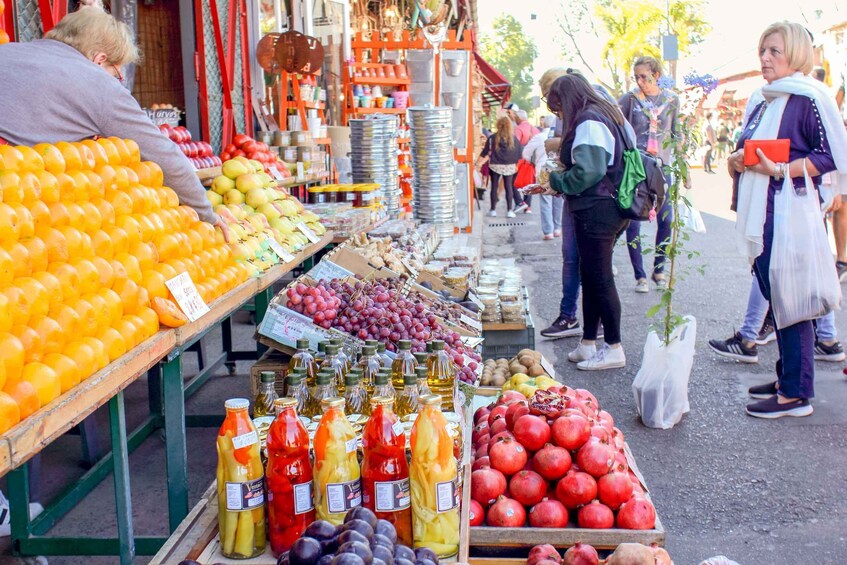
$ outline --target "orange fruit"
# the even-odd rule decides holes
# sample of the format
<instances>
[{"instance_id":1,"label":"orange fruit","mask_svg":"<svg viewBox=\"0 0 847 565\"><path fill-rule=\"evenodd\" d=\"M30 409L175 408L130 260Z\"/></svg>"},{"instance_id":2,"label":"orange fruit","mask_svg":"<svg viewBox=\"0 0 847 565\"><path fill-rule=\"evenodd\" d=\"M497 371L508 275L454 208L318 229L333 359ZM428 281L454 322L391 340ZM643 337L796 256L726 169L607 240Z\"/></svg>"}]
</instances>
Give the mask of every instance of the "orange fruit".
<instances>
[{"instance_id":1,"label":"orange fruit","mask_svg":"<svg viewBox=\"0 0 847 565\"><path fill-rule=\"evenodd\" d=\"M114 225L116 215L114 207L110 202L103 198L98 198L91 202L98 210L101 220L101 226L109 226Z\"/></svg>"},{"instance_id":2,"label":"orange fruit","mask_svg":"<svg viewBox=\"0 0 847 565\"><path fill-rule=\"evenodd\" d=\"M105 197L110 198L117 190L115 169L110 165L105 165L96 169L96 172L103 182Z\"/></svg>"},{"instance_id":3,"label":"orange fruit","mask_svg":"<svg viewBox=\"0 0 847 565\"><path fill-rule=\"evenodd\" d=\"M82 377L80 369L72 359L60 353L54 353L45 356L41 362L53 369L59 378L61 391L62 393L66 392L78 384Z\"/></svg>"},{"instance_id":4,"label":"orange fruit","mask_svg":"<svg viewBox=\"0 0 847 565\"><path fill-rule=\"evenodd\" d=\"M87 177L89 186L89 200L93 200L105 197L106 188L103 179L95 172L91 170L87 170L82 173Z\"/></svg>"},{"instance_id":5,"label":"orange fruit","mask_svg":"<svg viewBox=\"0 0 847 565\"><path fill-rule=\"evenodd\" d=\"M155 226L145 212L140 214L133 214L133 217L138 224L142 235L141 240L147 242L151 241L155 238L157 234Z\"/></svg>"},{"instance_id":6,"label":"orange fruit","mask_svg":"<svg viewBox=\"0 0 847 565\"><path fill-rule=\"evenodd\" d=\"M79 202L88 200L90 197L90 180L83 170L74 170L67 173L73 181L73 189L70 195L70 200Z\"/></svg>"},{"instance_id":7,"label":"orange fruit","mask_svg":"<svg viewBox=\"0 0 847 565\"><path fill-rule=\"evenodd\" d=\"M61 196L58 180L54 173L46 171L38 171L35 173L38 178L41 189L41 201L47 204L58 202Z\"/></svg>"},{"instance_id":8,"label":"orange fruit","mask_svg":"<svg viewBox=\"0 0 847 565\"><path fill-rule=\"evenodd\" d=\"M0 293L0 333L7 333L12 329L14 318L13 314L10 308L10 300L4 293Z\"/></svg>"},{"instance_id":9,"label":"orange fruit","mask_svg":"<svg viewBox=\"0 0 847 565\"><path fill-rule=\"evenodd\" d=\"M106 232L102 231L97 231L92 237L92 248L95 256L108 260L111 260L114 256L114 246L112 240Z\"/></svg>"},{"instance_id":10,"label":"orange fruit","mask_svg":"<svg viewBox=\"0 0 847 565\"><path fill-rule=\"evenodd\" d=\"M38 232L38 236L44 243L47 249L48 255L48 259L50 263L63 262L67 262L70 256L68 242L64 233L56 228L48 227Z\"/></svg>"},{"instance_id":11,"label":"orange fruit","mask_svg":"<svg viewBox=\"0 0 847 565\"><path fill-rule=\"evenodd\" d=\"M150 170L147 162L137 162L129 165L129 168L133 170L138 177L140 184L144 186L151 186L151 180L153 177L153 171Z\"/></svg>"},{"instance_id":12,"label":"orange fruit","mask_svg":"<svg viewBox=\"0 0 847 565\"><path fill-rule=\"evenodd\" d=\"M82 341L75 341L66 345L63 354L73 360L79 370L80 380L86 379L98 370L97 365L97 360L94 351L91 346Z\"/></svg>"},{"instance_id":13,"label":"orange fruit","mask_svg":"<svg viewBox=\"0 0 847 565\"><path fill-rule=\"evenodd\" d=\"M61 201L66 202L72 201L75 189L74 180L68 173L59 173L55 175L58 186L59 193Z\"/></svg>"},{"instance_id":14,"label":"orange fruit","mask_svg":"<svg viewBox=\"0 0 847 565\"><path fill-rule=\"evenodd\" d=\"M148 333L148 328L144 319L137 315L129 315L124 317L135 327L135 339L136 345L143 343L151 334Z\"/></svg>"},{"instance_id":15,"label":"orange fruit","mask_svg":"<svg viewBox=\"0 0 847 565\"><path fill-rule=\"evenodd\" d=\"M98 331L111 325L111 313L107 306L106 300L99 293L93 293L82 296L84 299L90 303L93 309Z\"/></svg>"},{"instance_id":16,"label":"orange fruit","mask_svg":"<svg viewBox=\"0 0 847 565\"><path fill-rule=\"evenodd\" d=\"M113 190L118 191L125 191L130 185L130 176L128 170L124 167L120 165L113 166L115 174L113 181Z\"/></svg>"},{"instance_id":17,"label":"orange fruit","mask_svg":"<svg viewBox=\"0 0 847 565\"><path fill-rule=\"evenodd\" d=\"M128 139L123 140L123 141L127 151L128 152L129 162L130 165L138 163L140 160L140 149L137 143L134 140Z\"/></svg>"},{"instance_id":18,"label":"orange fruit","mask_svg":"<svg viewBox=\"0 0 847 565\"><path fill-rule=\"evenodd\" d=\"M100 211L92 202L81 202L80 206L84 213L83 220L84 220L82 230L89 234L95 233L101 229L103 221Z\"/></svg>"},{"instance_id":19,"label":"orange fruit","mask_svg":"<svg viewBox=\"0 0 847 565\"><path fill-rule=\"evenodd\" d=\"M125 354L128 348L122 334L113 328L106 328L97 337L103 344L110 361L111 363Z\"/></svg>"},{"instance_id":20,"label":"orange fruit","mask_svg":"<svg viewBox=\"0 0 847 565\"><path fill-rule=\"evenodd\" d=\"M48 316L54 319L64 330L66 336L73 337L81 334L83 330L82 320L78 311L66 304L62 303L51 307Z\"/></svg>"},{"instance_id":21,"label":"orange fruit","mask_svg":"<svg viewBox=\"0 0 847 565\"><path fill-rule=\"evenodd\" d=\"M97 142L102 148L104 154L108 160L108 163L113 166L121 164L121 158L115 146L109 138L99 138Z\"/></svg>"},{"instance_id":22,"label":"orange fruit","mask_svg":"<svg viewBox=\"0 0 847 565\"><path fill-rule=\"evenodd\" d=\"M94 266L98 272L99 282L98 288L102 289L107 289L111 288L115 278L114 270L110 261L101 257L94 257L89 260Z\"/></svg>"},{"instance_id":23,"label":"orange fruit","mask_svg":"<svg viewBox=\"0 0 847 565\"><path fill-rule=\"evenodd\" d=\"M9 145L0 145L0 169L4 169L12 171L20 171L23 167L24 155L16 148Z\"/></svg>"},{"instance_id":24,"label":"orange fruit","mask_svg":"<svg viewBox=\"0 0 847 565\"><path fill-rule=\"evenodd\" d=\"M4 433L20 422L21 418L20 408L14 398L4 392L0 392L0 433Z\"/></svg>"},{"instance_id":25,"label":"orange fruit","mask_svg":"<svg viewBox=\"0 0 847 565\"><path fill-rule=\"evenodd\" d=\"M123 310L124 310L122 299L117 292L109 288L105 288L100 291L99 294L104 300L106 309L109 314L110 324L111 324L120 319L124 314Z\"/></svg>"},{"instance_id":26,"label":"orange fruit","mask_svg":"<svg viewBox=\"0 0 847 565\"><path fill-rule=\"evenodd\" d=\"M0 333L0 361L5 365L6 382L5 386L13 385L20 381L25 361L26 354L21 340L16 337L11 333Z\"/></svg>"},{"instance_id":27,"label":"orange fruit","mask_svg":"<svg viewBox=\"0 0 847 565\"><path fill-rule=\"evenodd\" d=\"M64 172L66 167L64 158L59 150L53 145L45 143L41 143L33 146L33 148L41 157L43 161L45 170L53 174L56 174Z\"/></svg>"},{"instance_id":28,"label":"orange fruit","mask_svg":"<svg viewBox=\"0 0 847 565\"><path fill-rule=\"evenodd\" d=\"M112 143L116 150L120 158L121 165L130 165L133 161L133 156L130 150L127 146L124 140L116 137L109 137L108 140Z\"/></svg>"},{"instance_id":29,"label":"orange fruit","mask_svg":"<svg viewBox=\"0 0 847 565\"><path fill-rule=\"evenodd\" d=\"M25 204L29 204L41 198L41 188L38 175L33 172L27 172L25 173L21 173L21 188L23 192L22 202Z\"/></svg>"},{"instance_id":30,"label":"orange fruit","mask_svg":"<svg viewBox=\"0 0 847 565\"><path fill-rule=\"evenodd\" d=\"M155 238L154 243L158 252L158 255L161 261L177 258L181 256L182 252L178 238L172 233L164 233Z\"/></svg>"},{"instance_id":31,"label":"orange fruit","mask_svg":"<svg viewBox=\"0 0 847 565\"><path fill-rule=\"evenodd\" d=\"M146 193L144 188L140 186L130 186L125 192L132 203L132 212L135 214L142 214L148 211L148 203L146 197Z\"/></svg>"},{"instance_id":32,"label":"orange fruit","mask_svg":"<svg viewBox=\"0 0 847 565\"><path fill-rule=\"evenodd\" d=\"M60 151L65 163L66 171L76 170L80 170L83 165L82 159L79 150L68 142L59 142L54 145Z\"/></svg>"},{"instance_id":33,"label":"orange fruit","mask_svg":"<svg viewBox=\"0 0 847 565\"><path fill-rule=\"evenodd\" d=\"M140 328L135 325L132 320L129 319L129 316L125 316L119 320L113 325L113 329L117 330L121 334L128 351L140 343L136 334L139 332Z\"/></svg>"},{"instance_id":34,"label":"orange fruit","mask_svg":"<svg viewBox=\"0 0 847 565\"><path fill-rule=\"evenodd\" d=\"M31 317L46 316L49 310L50 300L47 290L39 281L31 277L16 278L12 285L21 290L21 296L26 300L29 313Z\"/></svg>"},{"instance_id":35,"label":"orange fruit","mask_svg":"<svg viewBox=\"0 0 847 565\"><path fill-rule=\"evenodd\" d=\"M118 295L122 303L123 313L127 314L136 313L139 299L139 286L134 282L125 278L116 278L111 289Z\"/></svg>"},{"instance_id":36,"label":"orange fruit","mask_svg":"<svg viewBox=\"0 0 847 565\"><path fill-rule=\"evenodd\" d=\"M49 260L49 256L46 245L44 243L40 238L32 237L26 239L22 239L19 243L26 248L29 256L31 268L33 272L43 271L47 269Z\"/></svg>"},{"instance_id":37,"label":"orange fruit","mask_svg":"<svg viewBox=\"0 0 847 565\"><path fill-rule=\"evenodd\" d=\"M57 321L47 316L40 316L31 318L28 325L38 333L43 345L44 354L57 353L63 350L66 340L64 329L59 324Z\"/></svg>"},{"instance_id":38,"label":"orange fruit","mask_svg":"<svg viewBox=\"0 0 847 565\"><path fill-rule=\"evenodd\" d=\"M142 320L144 331L145 339L150 337L159 331L159 320L158 316L154 310L148 307L144 307L139 309L136 316Z\"/></svg>"},{"instance_id":39,"label":"orange fruit","mask_svg":"<svg viewBox=\"0 0 847 565\"><path fill-rule=\"evenodd\" d=\"M113 226L103 231L107 234L112 243L113 251L115 255L129 251L130 241L129 236L125 230L116 226Z\"/></svg>"},{"instance_id":40,"label":"orange fruit","mask_svg":"<svg viewBox=\"0 0 847 565\"><path fill-rule=\"evenodd\" d=\"M81 342L91 348L94 353L95 361L95 372L105 367L109 364L109 357L104 345L100 340L94 337L86 337L81 340Z\"/></svg>"},{"instance_id":41,"label":"orange fruit","mask_svg":"<svg viewBox=\"0 0 847 565\"><path fill-rule=\"evenodd\" d=\"M79 275L80 279L80 293L84 295L99 290L100 274L96 266L90 261L86 259L80 259L71 263Z\"/></svg>"},{"instance_id":42,"label":"orange fruit","mask_svg":"<svg viewBox=\"0 0 847 565\"><path fill-rule=\"evenodd\" d=\"M156 297L165 298L169 297L169 291L165 283L167 279L165 277L162 273L156 270L148 270L143 272L143 278L141 286L145 288L150 298L155 299Z\"/></svg>"},{"instance_id":43,"label":"orange fruit","mask_svg":"<svg viewBox=\"0 0 847 565\"><path fill-rule=\"evenodd\" d=\"M67 263L61 262L51 262L48 267L48 272L54 275L60 282L62 288L63 298L66 301L71 300L79 296L80 292L80 279L79 274L74 267Z\"/></svg>"},{"instance_id":44,"label":"orange fruit","mask_svg":"<svg viewBox=\"0 0 847 565\"><path fill-rule=\"evenodd\" d=\"M160 201L163 208L174 209L178 208L179 204L179 198L176 192L169 187L163 187L158 189L160 196ZM158 168L158 164L152 163L151 164ZM159 169L159 175L161 175L161 169ZM158 186L162 186L160 182Z\"/></svg>"},{"instance_id":45,"label":"orange fruit","mask_svg":"<svg viewBox=\"0 0 847 565\"><path fill-rule=\"evenodd\" d=\"M203 239L199 232L194 229L190 229L185 232L190 248L191 254L196 254L200 253L203 249L204 244Z\"/></svg>"},{"instance_id":46,"label":"orange fruit","mask_svg":"<svg viewBox=\"0 0 847 565\"><path fill-rule=\"evenodd\" d=\"M152 300L152 308L156 313L161 324L173 328L180 327L188 322L188 318L177 305L176 303L166 298L154 297Z\"/></svg>"},{"instance_id":47,"label":"orange fruit","mask_svg":"<svg viewBox=\"0 0 847 565\"><path fill-rule=\"evenodd\" d=\"M25 366L22 373L22 380L31 383L36 390L39 401L42 407L46 406L61 394L61 384L59 376L52 368L41 362L32 362Z\"/></svg>"},{"instance_id":48,"label":"orange fruit","mask_svg":"<svg viewBox=\"0 0 847 565\"><path fill-rule=\"evenodd\" d=\"M25 205L18 203L10 205L15 212L17 219L18 240L35 236L35 224L34 219L29 209Z\"/></svg>"},{"instance_id":49,"label":"orange fruit","mask_svg":"<svg viewBox=\"0 0 847 565\"><path fill-rule=\"evenodd\" d=\"M69 218L69 225L81 231L83 230L85 224L84 211L78 202L67 202L66 206Z\"/></svg>"},{"instance_id":50,"label":"orange fruit","mask_svg":"<svg viewBox=\"0 0 847 565\"><path fill-rule=\"evenodd\" d=\"M0 204L0 246L5 247L9 244L18 240L20 229L18 225L18 216L14 209L8 204L4 202Z\"/></svg>"},{"instance_id":51,"label":"orange fruit","mask_svg":"<svg viewBox=\"0 0 847 565\"><path fill-rule=\"evenodd\" d=\"M51 225L54 227L59 227L67 225L70 225L70 219L71 217L65 202L55 202L48 205L48 209L51 217Z\"/></svg>"},{"instance_id":52,"label":"orange fruit","mask_svg":"<svg viewBox=\"0 0 847 565\"><path fill-rule=\"evenodd\" d=\"M152 244L140 242L130 250L130 254L134 256L138 261L139 265L142 270L150 269L156 266L159 262L159 258L156 249Z\"/></svg>"},{"instance_id":53,"label":"orange fruit","mask_svg":"<svg viewBox=\"0 0 847 565\"><path fill-rule=\"evenodd\" d=\"M119 262L123 267L126 273L125 276L134 282L139 283L143 280L143 276L138 259L128 253L120 253L115 256L115 261Z\"/></svg>"},{"instance_id":54,"label":"orange fruit","mask_svg":"<svg viewBox=\"0 0 847 565\"><path fill-rule=\"evenodd\" d=\"M108 158L101 144L98 144L95 140L88 139L80 142L90 150L94 158L96 168L98 168L109 163Z\"/></svg>"},{"instance_id":55,"label":"orange fruit","mask_svg":"<svg viewBox=\"0 0 847 565\"><path fill-rule=\"evenodd\" d=\"M142 240L142 233L141 228L137 221L133 216L127 215L116 216L115 225L123 229L126 233L128 237L130 245L132 245Z\"/></svg>"},{"instance_id":56,"label":"orange fruit","mask_svg":"<svg viewBox=\"0 0 847 565\"><path fill-rule=\"evenodd\" d=\"M7 299L12 313L13 325L25 324L29 321L30 315L28 298L23 295L23 291L18 287L13 284L1 290L0 291Z\"/></svg>"},{"instance_id":57,"label":"orange fruit","mask_svg":"<svg viewBox=\"0 0 847 565\"><path fill-rule=\"evenodd\" d=\"M116 191L110 196L110 202L114 209L116 217L133 214L133 202L130 196L126 192Z\"/></svg>"},{"instance_id":58,"label":"orange fruit","mask_svg":"<svg viewBox=\"0 0 847 565\"><path fill-rule=\"evenodd\" d=\"M77 298L67 304L76 311L80 319L80 331L82 336L88 337L97 335L101 328L98 327L98 319L93 307L90 302L83 298Z\"/></svg>"},{"instance_id":59,"label":"orange fruit","mask_svg":"<svg viewBox=\"0 0 847 565\"><path fill-rule=\"evenodd\" d=\"M175 268L170 265L166 263L160 263L153 269L159 272L165 277L165 280L169 280L177 276L178 274Z\"/></svg>"},{"instance_id":60,"label":"orange fruit","mask_svg":"<svg viewBox=\"0 0 847 565\"><path fill-rule=\"evenodd\" d=\"M15 275L17 277L24 277L29 276L32 272L32 266L28 250L24 245L19 242L15 242L6 247L14 263Z\"/></svg>"},{"instance_id":61,"label":"orange fruit","mask_svg":"<svg viewBox=\"0 0 847 565\"><path fill-rule=\"evenodd\" d=\"M192 228L200 234L204 242L204 248L208 249L216 245L216 229L210 224L205 222L202 222L192 225Z\"/></svg>"},{"instance_id":62,"label":"orange fruit","mask_svg":"<svg viewBox=\"0 0 847 565\"><path fill-rule=\"evenodd\" d=\"M3 392L9 395L16 403L20 411L20 416L21 420L26 418L38 410L41 405L36 389L32 384L26 381L21 381L13 386L4 388Z\"/></svg>"},{"instance_id":63,"label":"orange fruit","mask_svg":"<svg viewBox=\"0 0 847 565\"><path fill-rule=\"evenodd\" d=\"M27 171L44 170L44 162L39 153L29 146L16 146L16 149L20 152L23 157L23 160L21 168L22 171Z\"/></svg>"},{"instance_id":64,"label":"orange fruit","mask_svg":"<svg viewBox=\"0 0 847 565\"><path fill-rule=\"evenodd\" d=\"M47 292L51 308L52 307L62 303L64 299L64 292L61 281L53 274L46 270L42 270L37 272L33 273L32 277L44 286Z\"/></svg>"},{"instance_id":65,"label":"orange fruit","mask_svg":"<svg viewBox=\"0 0 847 565\"><path fill-rule=\"evenodd\" d=\"M146 216L153 225L154 227L154 233L157 235L166 232L166 227L164 219L162 215L162 210L150 213Z\"/></svg>"},{"instance_id":66,"label":"orange fruit","mask_svg":"<svg viewBox=\"0 0 847 565\"><path fill-rule=\"evenodd\" d=\"M79 257L82 255L83 245L83 235L81 231L74 227L70 226L62 226L57 228L62 234L67 244L68 256L70 259Z\"/></svg>"},{"instance_id":67,"label":"orange fruit","mask_svg":"<svg viewBox=\"0 0 847 565\"><path fill-rule=\"evenodd\" d=\"M73 144L77 149L80 155L82 162L82 170L93 169L95 165L95 159L94 155L91 150L87 147L81 142L74 142Z\"/></svg>"},{"instance_id":68,"label":"orange fruit","mask_svg":"<svg viewBox=\"0 0 847 565\"><path fill-rule=\"evenodd\" d=\"M4 170L0 172L0 200L7 203L18 203L23 202L25 194L20 175L18 173L8 170Z\"/></svg>"},{"instance_id":69,"label":"orange fruit","mask_svg":"<svg viewBox=\"0 0 847 565\"><path fill-rule=\"evenodd\" d=\"M48 227L52 225L52 220L49 208L44 202L39 200L28 205L31 214L34 222L35 231L37 232L41 229Z\"/></svg>"}]
</instances>

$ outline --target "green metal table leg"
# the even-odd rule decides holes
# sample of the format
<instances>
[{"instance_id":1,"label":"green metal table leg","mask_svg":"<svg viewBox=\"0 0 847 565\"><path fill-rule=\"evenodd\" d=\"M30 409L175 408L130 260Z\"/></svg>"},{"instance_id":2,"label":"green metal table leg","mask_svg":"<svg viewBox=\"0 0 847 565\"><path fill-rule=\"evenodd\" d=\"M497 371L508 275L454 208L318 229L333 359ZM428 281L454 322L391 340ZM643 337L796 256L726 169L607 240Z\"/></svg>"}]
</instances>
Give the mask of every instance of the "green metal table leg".
<instances>
[{"instance_id":1,"label":"green metal table leg","mask_svg":"<svg viewBox=\"0 0 847 565\"><path fill-rule=\"evenodd\" d=\"M188 514L187 460L185 411L181 356L179 354L163 364L162 371L163 382L161 387L164 416L168 494L169 524L171 534Z\"/></svg>"},{"instance_id":2,"label":"green metal table leg","mask_svg":"<svg viewBox=\"0 0 847 565\"><path fill-rule=\"evenodd\" d=\"M13 552L20 554L22 540L27 540L31 533L31 525L29 515L30 492L29 487L28 465L24 465L7 473L7 486L9 495L11 536Z\"/></svg>"},{"instance_id":3,"label":"green metal table leg","mask_svg":"<svg viewBox=\"0 0 847 565\"><path fill-rule=\"evenodd\" d=\"M135 557L135 542L133 534L131 494L129 479L128 452L124 400L124 393L120 390L109 402L111 441L113 457L114 482L120 557L120 565L131 565Z\"/></svg>"},{"instance_id":4,"label":"green metal table leg","mask_svg":"<svg viewBox=\"0 0 847 565\"><path fill-rule=\"evenodd\" d=\"M262 321L269 307L269 304L272 297L272 290L269 288L258 293L254 298L255 314L255 324L257 328ZM256 344L256 351L258 356L260 357L268 350L267 346L257 341Z\"/></svg>"},{"instance_id":5,"label":"green metal table leg","mask_svg":"<svg viewBox=\"0 0 847 565\"><path fill-rule=\"evenodd\" d=\"M232 318L231 316L221 321L222 345L223 352L227 354L233 352L232 325ZM229 360L225 362L230 375L234 375L236 371L235 360Z\"/></svg>"}]
</instances>

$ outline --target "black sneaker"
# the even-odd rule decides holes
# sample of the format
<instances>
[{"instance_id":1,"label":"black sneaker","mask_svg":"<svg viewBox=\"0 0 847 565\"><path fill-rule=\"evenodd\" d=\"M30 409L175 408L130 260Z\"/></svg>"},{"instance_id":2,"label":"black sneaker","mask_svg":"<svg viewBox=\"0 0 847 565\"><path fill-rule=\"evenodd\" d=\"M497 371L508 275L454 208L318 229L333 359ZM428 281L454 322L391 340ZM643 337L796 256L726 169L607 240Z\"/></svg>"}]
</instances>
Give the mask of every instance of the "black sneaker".
<instances>
[{"instance_id":1,"label":"black sneaker","mask_svg":"<svg viewBox=\"0 0 847 565\"><path fill-rule=\"evenodd\" d=\"M778 401L778 396L773 396L768 399L753 403L748 404L746 408L746 413L750 416L767 419L777 419L785 416L800 417L810 416L813 412L813 408L808 399L800 399L787 403L781 405Z\"/></svg>"},{"instance_id":2,"label":"black sneaker","mask_svg":"<svg viewBox=\"0 0 847 565\"><path fill-rule=\"evenodd\" d=\"M836 266L838 277L840 282L844 282L847 281L847 263L843 262L837 261Z\"/></svg>"},{"instance_id":3,"label":"black sneaker","mask_svg":"<svg viewBox=\"0 0 847 565\"><path fill-rule=\"evenodd\" d=\"M757 346L754 342L751 346L746 346L740 333L736 333L734 336L726 340L709 340L709 347L716 353L721 356L745 363L758 363Z\"/></svg>"},{"instance_id":4,"label":"black sneaker","mask_svg":"<svg viewBox=\"0 0 847 565\"><path fill-rule=\"evenodd\" d=\"M755 343L760 346L763 346L775 340L776 340L775 327L773 320L769 317L765 319L765 320L756 338Z\"/></svg>"},{"instance_id":5,"label":"black sneaker","mask_svg":"<svg viewBox=\"0 0 847 565\"><path fill-rule=\"evenodd\" d=\"M582 330L579 323L576 319L569 319L563 316L559 316L549 327L541 331L541 335L545 337L558 338L565 337L578 336L582 334Z\"/></svg>"},{"instance_id":6,"label":"black sneaker","mask_svg":"<svg viewBox=\"0 0 847 565\"><path fill-rule=\"evenodd\" d=\"M777 381L772 382L759 385L753 386L748 389L748 393L751 398L760 399L767 399L777 394Z\"/></svg>"},{"instance_id":7,"label":"black sneaker","mask_svg":"<svg viewBox=\"0 0 847 565\"><path fill-rule=\"evenodd\" d=\"M836 341L831 345L827 345L820 341L816 340L814 350L814 359L818 361L837 362L843 361L847 357L840 342Z\"/></svg>"}]
</instances>

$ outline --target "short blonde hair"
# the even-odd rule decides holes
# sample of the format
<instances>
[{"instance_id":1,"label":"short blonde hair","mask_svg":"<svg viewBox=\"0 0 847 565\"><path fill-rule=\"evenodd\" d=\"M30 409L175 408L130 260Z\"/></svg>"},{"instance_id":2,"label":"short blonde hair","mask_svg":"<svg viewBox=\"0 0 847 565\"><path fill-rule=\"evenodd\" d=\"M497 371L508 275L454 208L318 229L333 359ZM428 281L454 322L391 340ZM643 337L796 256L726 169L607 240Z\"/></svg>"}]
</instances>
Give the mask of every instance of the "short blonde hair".
<instances>
[{"instance_id":1,"label":"short blonde hair","mask_svg":"<svg viewBox=\"0 0 847 565\"><path fill-rule=\"evenodd\" d=\"M44 38L55 40L66 44L76 49L85 56L89 58L101 52L105 54L109 63L119 66L139 62L140 54L131 30L125 23L119 21L99 8L93 7L87 7L67 15L51 30L46 34Z\"/></svg>"},{"instance_id":2,"label":"short blonde hair","mask_svg":"<svg viewBox=\"0 0 847 565\"><path fill-rule=\"evenodd\" d=\"M547 96L555 80L569 73L567 69L559 67L554 67L544 72L538 82L542 95Z\"/></svg>"},{"instance_id":3,"label":"short blonde hair","mask_svg":"<svg viewBox=\"0 0 847 565\"><path fill-rule=\"evenodd\" d=\"M800 24L786 21L773 23L762 33L758 45L760 52L764 42L767 37L776 33L780 34L785 44L785 54L790 68L806 75L810 74L814 66L814 59L812 39L808 30Z\"/></svg>"}]
</instances>

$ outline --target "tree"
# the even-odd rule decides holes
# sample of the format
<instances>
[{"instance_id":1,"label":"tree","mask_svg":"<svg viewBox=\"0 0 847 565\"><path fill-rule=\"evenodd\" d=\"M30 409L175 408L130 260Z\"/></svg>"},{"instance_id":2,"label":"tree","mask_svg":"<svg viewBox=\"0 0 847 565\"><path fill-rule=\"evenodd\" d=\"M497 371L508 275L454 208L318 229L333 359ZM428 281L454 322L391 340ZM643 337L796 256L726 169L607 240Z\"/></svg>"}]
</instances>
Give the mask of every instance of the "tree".
<instances>
[{"instance_id":1,"label":"tree","mask_svg":"<svg viewBox=\"0 0 847 565\"><path fill-rule=\"evenodd\" d=\"M511 99L523 109L528 111L530 107L530 97L533 81L532 75L535 59L539 52L533 40L525 34L519 21L511 15L504 14L494 19L492 33L483 35L480 40L481 54L491 65L503 74L511 84Z\"/></svg>"}]
</instances>

